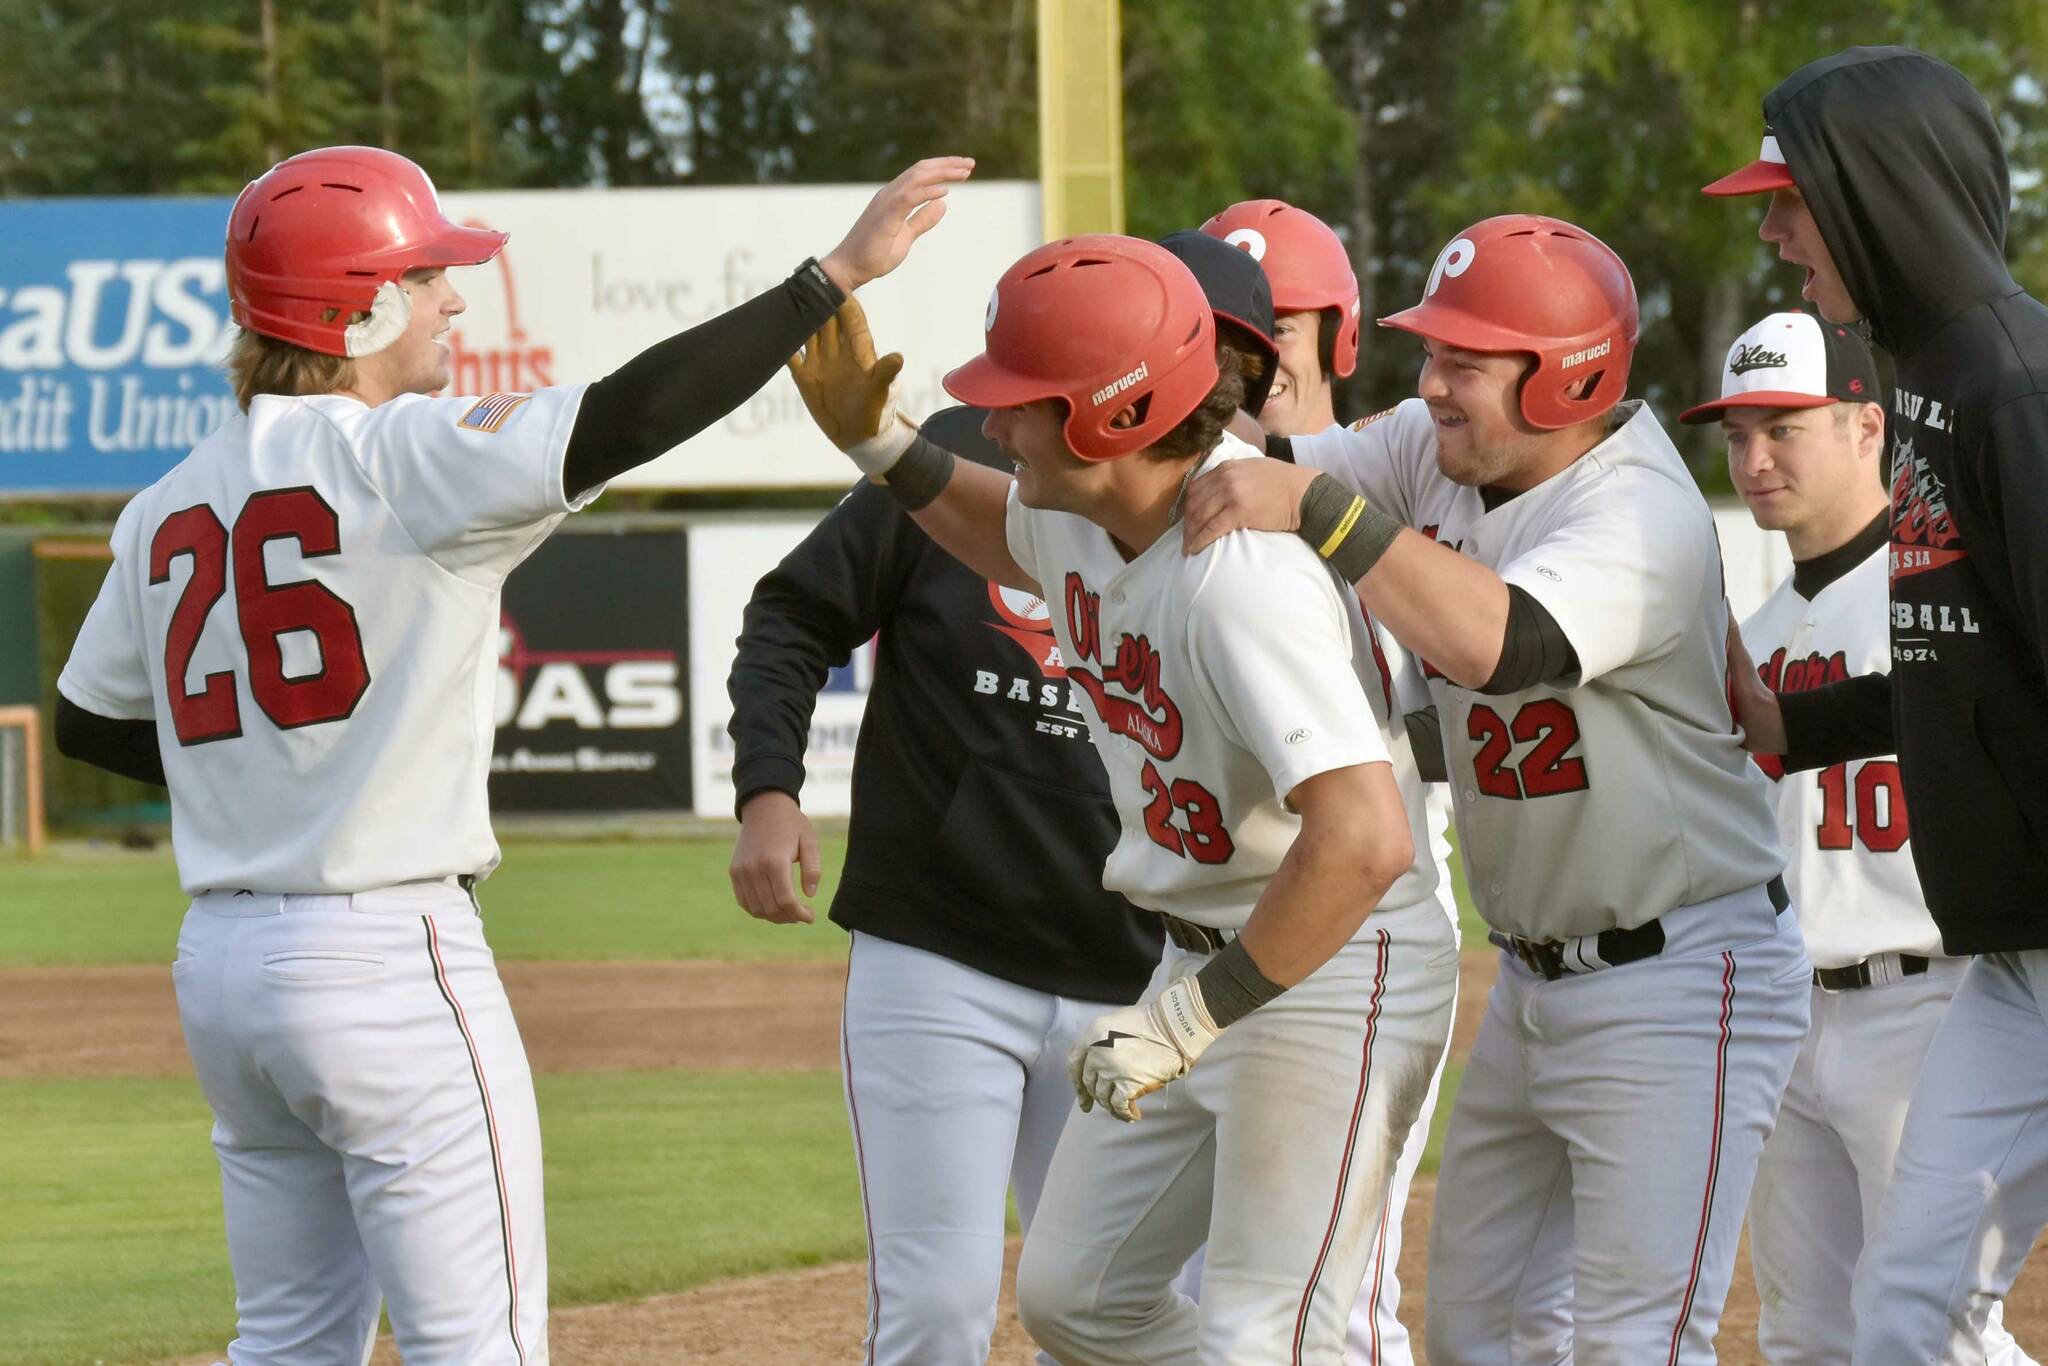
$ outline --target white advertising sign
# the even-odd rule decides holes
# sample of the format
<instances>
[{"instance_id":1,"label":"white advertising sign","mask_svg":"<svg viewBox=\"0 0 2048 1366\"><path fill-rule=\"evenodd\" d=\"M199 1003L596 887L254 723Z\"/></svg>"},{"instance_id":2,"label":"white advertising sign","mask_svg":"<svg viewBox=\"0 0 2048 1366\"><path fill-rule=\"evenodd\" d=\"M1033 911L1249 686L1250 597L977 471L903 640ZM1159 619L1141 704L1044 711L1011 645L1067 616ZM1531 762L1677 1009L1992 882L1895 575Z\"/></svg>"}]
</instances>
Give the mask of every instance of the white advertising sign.
<instances>
[{"instance_id":1,"label":"white advertising sign","mask_svg":"<svg viewBox=\"0 0 2048 1366\"><path fill-rule=\"evenodd\" d=\"M704 816L730 815L736 794L732 783L733 745L726 728L732 713L727 687L745 607L757 583L814 527L820 514L784 513L758 516L745 515L692 521L688 543L689 625L689 692L694 810ZM844 816L850 812L850 782L856 742L873 675L874 641L857 648L847 666L833 670L818 698L810 731L802 805L811 815Z\"/></svg>"},{"instance_id":2,"label":"white advertising sign","mask_svg":"<svg viewBox=\"0 0 2048 1366\"><path fill-rule=\"evenodd\" d=\"M871 198L874 186L808 186L447 193L442 201L450 217L507 231L512 239L496 262L454 275L470 306L451 331L455 392L479 393L599 379L646 347L708 319L776 285L807 257L828 253ZM905 353L902 402L919 416L949 404L939 383L943 373L981 350L984 304L1002 270L1041 240L1040 191L1034 182L995 182L954 187L944 221L918 241L902 269L860 290L879 348ZM850 479L847 463L814 429L786 372L781 372L719 423L652 463L612 481L613 488L841 487Z\"/></svg>"}]
</instances>

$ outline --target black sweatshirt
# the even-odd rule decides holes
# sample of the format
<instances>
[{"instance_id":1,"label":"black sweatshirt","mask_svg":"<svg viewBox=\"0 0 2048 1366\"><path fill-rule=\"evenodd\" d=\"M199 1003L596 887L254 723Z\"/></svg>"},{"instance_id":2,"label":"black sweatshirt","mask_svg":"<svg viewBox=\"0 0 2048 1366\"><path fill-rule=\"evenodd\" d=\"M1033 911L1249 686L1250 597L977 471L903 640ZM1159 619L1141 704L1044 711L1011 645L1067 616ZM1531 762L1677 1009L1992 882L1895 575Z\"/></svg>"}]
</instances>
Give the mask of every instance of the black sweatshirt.
<instances>
[{"instance_id":1,"label":"black sweatshirt","mask_svg":"<svg viewBox=\"0 0 2048 1366\"><path fill-rule=\"evenodd\" d=\"M754 589L728 686L733 703L734 781L740 803L764 789L798 794L815 698L829 671L879 630L874 679L857 744L848 853L830 917L844 927L933 952L1020 986L1075 998L1126 1004L1140 995L1161 954L1160 921L1102 888L1100 874L1121 828L1077 698L1058 667L1049 619L1027 613L1028 597L985 582L931 541L882 488L864 480ZM1005 469L1009 466L979 434L979 411L954 408L925 424L931 439L964 457Z\"/></svg>"},{"instance_id":2,"label":"black sweatshirt","mask_svg":"<svg viewBox=\"0 0 2048 1366\"><path fill-rule=\"evenodd\" d=\"M1785 699L1789 766L1812 766L1893 748L1894 736L1912 820L1915 867L1950 955L2047 948L2048 941L2048 683L2048 310L2016 285L2002 258L2010 188L1997 128L1981 98L1953 68L1907 48L1855 48L1804 67L1766 96L1763 110L1852 297L1897 365L1891 413L1891 677L1868 676Z\"/></svg>"}]
</instances>

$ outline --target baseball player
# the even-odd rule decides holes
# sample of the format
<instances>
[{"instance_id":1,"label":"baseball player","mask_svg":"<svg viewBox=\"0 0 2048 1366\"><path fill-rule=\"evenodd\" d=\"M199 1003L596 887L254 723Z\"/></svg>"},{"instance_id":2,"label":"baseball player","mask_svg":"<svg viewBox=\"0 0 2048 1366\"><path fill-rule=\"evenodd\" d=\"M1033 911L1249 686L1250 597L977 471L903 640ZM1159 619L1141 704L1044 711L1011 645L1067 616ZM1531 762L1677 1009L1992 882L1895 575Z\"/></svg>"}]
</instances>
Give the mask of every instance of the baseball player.
<instances>
[{"instance_id":1,"label":"baseball player","mask_svg":"<svg viewBox=\"0 0 2048 1366\"><path fill-rule=\"evenodd\" d=\"M1057 1138L1074 1103L1066 1056L1089 1023L1139 996L1162 954L1161 920L1102 887L1101 869L1117 839L1117 816L1043 598L978 576L929 539L880 486L863 480L753 591L730 680L740 833L731 868L736 899L753 916L783 924L812 918L790 883L794 863L813 892L819 872L816 835L798 803L810 717L828 669L876 637L875 675L856 763L848 854L830 916L850 932L843 1034L843 1076L869 1235L868 1362L923 1366L985 1362L994 1325L1003 1260L1006 1187L1028 1233ZM1272 307L1263 271L1247 256L1195 231L1162 239L1200 282L1221 334L1271 364ZM926 420L924 435L964 458L1007 471L1011 461L980 432L985 411L953 407Z\"/></svg>"},{"instance_id":2,"label":"baseball player","mask_svg":"<svg viewBox=\"0 0 2048 1366\"><path fill-rule=\"evenodd\" d=\"M1418 305L1381 321L1423 339L1419 397L1360 427L1269 443L1302 464L1237 462L1194 482L1188 494L1187 543L1197 553L1232 526L1297 527L1361 592L1367 607L1427 663L1472 893L1501 950L1500 970L1450 1124L1435 1201L1427 1316L1432 1361L1710 1362L1752 1176L1806 1026L1810 969L1789 916L1766 784L1735 736L1724 686L1726 620L1711 516L1683 462L1646 407L1620 404L1639 319L1633 285L1620 259L1587 232L1555 219L1514 214L1473 224L1443 249Z\"/></svg>"},{"instance_id":3,"label":"baseball player","mask_svg":"<svg viewBox=\"0 0 2048 1366\"><path fill-rule=\"evenodd\" d=\"M1759 1164L1749 1215L1762 1351L1775 1366L1851 1362L1851 1275L1889 1178L1914 1078L1968 960L1945 956L1911 868L1907 815L1896 759L1879 756L1791 774L1773 757L1759 761L1772 779L1789 886L1814 972L1810 1029ZM1795 569L1740 629L1764 683L1780 693L1805 691L1855 674L1889 670L1887 551L1890 512L1882 478L1885 422L1878 374L1869 350L1850 327L1789 311L1770 315L1741 335L1728 351L1720 397L1681 414L1683 423L1719 422L1727 442L1731 479L1760 527L1786 534ZM1992 1306L1986 1360L1999 1365L2029 1361L2002 1327L2001 1306Z\"/></svg>"},{"instance_id":4,"label":"baseball player","mask_svg":"<svg viewBox=\"0 0 2048 1366\"><path fill-rule=\"evenodd\" d=\"M480 924L474 888L500 861L485 807L500 587L510 570L613 475L668 450L746 399L851 290L896 266L972 163L953 157L918 163L878 194L837 249L757 298L648 350L601 381L513 394L431 398L450 379L444 334L464 304L446 270L495 257L506 236L448 222L422 169L386 150L343 146L290 157L244 189L229 218L225 267L238 335L229 367L244 410L123 509L111 539L115 560L59 679L58 740L66 754L169 786L180 883L192 897L172 969L182 1023L214 1123L239 1321L234 1366L358 1366L386 1305L400 1353L413 1365L547 1361L547 1284L539 1131L528 1065Z\"/></svg>"},{"instance_id":5,"label":"baseball player","mask_svg":"<svg viewBox=\"0 0 2048 1366\"><path fill-rule=\"evenodd\" d=\"M1317 433L1336 425L1335 381L1355 372L1359 345L1359 290L1345 247L1334 231L1316 216L1277 199L1237 203L1208 219L1203 231L1248 253L1263 265L1273 290L1279 373L1259 420L1265 433L1286 437ZM1400 1155L1367 1278L1350 1320L1349 1359L1358 1366L1403 1366L1413 1360L1407 1329L1398 1316L1400 1289L1397 1272L1402 1240L1402 1214L1425 1149L1441 1081L1441 1064ZM1430 851L1439 871L1438 898L1456 938L1459 920L1448 866L1450 807L1442 786L1441 742L1431 729L1412 735L1419 771L1432 782L1425 790ZM1381 625L1376 631L1395 678L1396 696L1403 710L1427 725L1429 699L1418 661Z\"/></svg>"},{"instance_id":6,"label":"baseball player","mask_svg":"<svg viewBox=\"0 0 2048 1366\"><path fill-rule=\"evenodd\" d=\"M933 538L988 577L1047 595L1068 677L1079 687L1123 828L1102 880L1161 917L1170 943L1143 1001L1097 1020L1069 1059L1082 1107L1063 1131L1019 1268L1018 1305L1032 1336L1063 1362L1337 1363L1395 1159L1446 1041L1456 949L1436 901L1412 762L1370 630L1340 583L1285 536L1231 536L1200 557L1184 557L1173 526L1183 485L1197 468L1254 458L1255 451L1222 431L1239 405L1240 381L1192 275L1160 247L1126 238L1084 235L1032 251L1000 277L988 307L986 351L945 378L954 397L992 409L986 431L1017 464L1016 479L954 459L896 416L888 387L900 357L875 362L853 308L792 363L814 417L871 477L879 477ZM1209 1248L1199 1310L1171 1287L1174 1276L1205 1238Z\"/></svg>"},{"instance_id":7,"label":"baseball player","mask_svg":"<svg viewBox=\"0 0 2048 1366\"><path fill-rule=\"evenodd\" d=\"M1895 751L1912 818L1912 851L1925 900L1948 953L1976 954L1926 1055L1889 1182L1852 1289L1857 1363L1983 1359L1988 1314L2010 1285L2048 1217L2048 866L2048 800L2039 776L2048 762L2048 521L2042 505L2041 455L2048 438L2048 310L2014 281L2003 252L2012 189L1998 122L1958 70L1910 48L1851 48L1803 66L1764 97L1765 136L1756 161L1707 187L1709 194L1771 194L1759 235L1806 272L1802 292L1830 322L1861 323L1896 362L1891 405L1891 669L1780 699L1755 683L1736 691L1749 745L1795 771Z\"/></svg>"}]
</instances>

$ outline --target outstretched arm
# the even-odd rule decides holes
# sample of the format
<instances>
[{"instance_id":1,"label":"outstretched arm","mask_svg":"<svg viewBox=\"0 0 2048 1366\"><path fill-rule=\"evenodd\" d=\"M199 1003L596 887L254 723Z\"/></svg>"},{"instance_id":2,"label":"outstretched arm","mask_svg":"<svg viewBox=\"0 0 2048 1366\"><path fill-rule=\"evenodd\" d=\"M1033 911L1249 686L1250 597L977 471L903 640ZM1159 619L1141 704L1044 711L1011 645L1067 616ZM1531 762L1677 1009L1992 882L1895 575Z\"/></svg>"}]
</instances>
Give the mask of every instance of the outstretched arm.
<instances>
[{"instance_id":1,"label":"outstretched arm","mask_svg":"<svg viewBox=\"0 0 2048 1366\"><path fill-rule=\"evenodd\" d=\"M947 189L972 173L972 158L942 157L917 162L876 194L841 243L820 260L803 264L786 281L723 314L647 349L585 391L564 457L562 481L564 497L573 503L580 494L675 447L725 416L772 378L776 368L856 289L900 266L915 240L944 217Z\"/></svg>"},{"instance_id":2,"label":"outstretched arm","mask_svg":"<svg viewBox=\"0 0 2048 1366\"><path fill-rule=\"evenodd\" d=\"M917 426L897 409L895 392L904 357L896 352L877 358L864 313L850 298L788 364L815 423L869 478L883 485L935 542L976 573L1007 586L1037 592L1039 587L1011 555L1006 534L1007 504L1012 478L970 461L962 461L918 435Z\"/></svg>"}]
</instances>

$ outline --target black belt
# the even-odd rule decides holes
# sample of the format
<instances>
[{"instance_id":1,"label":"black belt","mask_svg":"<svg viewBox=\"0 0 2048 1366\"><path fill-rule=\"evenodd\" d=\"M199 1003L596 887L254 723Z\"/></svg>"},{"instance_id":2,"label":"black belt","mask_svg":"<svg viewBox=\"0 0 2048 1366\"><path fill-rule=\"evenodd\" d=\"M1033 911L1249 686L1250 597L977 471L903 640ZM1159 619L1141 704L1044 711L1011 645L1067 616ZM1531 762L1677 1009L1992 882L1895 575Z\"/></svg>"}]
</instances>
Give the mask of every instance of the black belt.
<instances>
[{"instance_id":1,"label":"black belt","mask_svg":"<svg viewBox=\"0 0 2048 1366\"><path fill-rule=\"evenodd\" d=\"M1813 970L1814 984L1825 990L1837 992L1864 988L1875 984L1870 959L1843 967ZM1900 977L1925 974L1930 968L1930 958L1902 953L1897 955Z\"/></svg>"},{"instance_id":2,"label":"black belt","mask_svg":"<svg viewBox=\"0 0 2048 1366\"><path fill-rule=\"evenodd\" d=\"M1163 922L1168 939L1181 949L1192 952L1213 953L1220 952L1237 935L1232 931L1225 931L1202 925L1163 912L1158 914Z\"/></svg>"},{"instance_id":3,"label":"black belt","mask_svg":"<svg viewBox=\"0 0 2048 1366\"><path fill-rule=\"evenodd\" d=\"M1555 981L1565 976L1619 966L1659 955L1667 940L1660 920L1654 919L1631 929L1611 929L1565 942L1531 940L1496 931L1489 934L1489 941L1510 953L1545 981ZM1772 878L1765 888L1776 914L1781 914L1790 906L1789 895L1780 876ZM1590 955L1585 947L1588 937L1594 942Z\"/></svg>"}]
</instances>

